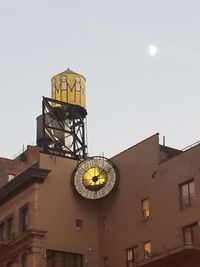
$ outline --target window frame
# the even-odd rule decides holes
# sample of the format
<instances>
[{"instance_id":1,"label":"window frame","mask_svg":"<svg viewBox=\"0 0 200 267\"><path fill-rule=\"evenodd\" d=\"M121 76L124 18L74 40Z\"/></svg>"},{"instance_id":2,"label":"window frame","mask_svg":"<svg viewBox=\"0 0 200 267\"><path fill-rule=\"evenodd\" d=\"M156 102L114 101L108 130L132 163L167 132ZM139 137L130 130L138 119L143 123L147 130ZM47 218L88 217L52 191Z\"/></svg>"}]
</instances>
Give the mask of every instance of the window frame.
<instances>
[{"instance_id":1,"label":"window frame","mask_svg":"<svg viewBox=\"0 0 200 267\"><path fill-rule=\"evenodd\" d=\"M152 253L152 244L151 240L150 240L143 242L144 257L146 259L151 257ZM150 244L150 250L149 251L145 249L145 245L148 245L146 244Z\"/></svg>"},{"instance_id":2,"label":"window frame","mask_svg":"<svg viewBox=\"0 0 200 267\"><path fill-rule=\"evenodd\" d=\"M62 75L60 78L60 90L62 91L66 91L68 88L68 77L66 75ZM65 78L65 80L62 79Z\"/></svg>"},{"instance_id":3,"label":"window frame","mask_svg":"<svg viewBox=\"0 0 200 267\"><path fill-rule=\"evenodd\" d=\"M2 220L0 222L0 240L1 242L10 240L12 238L13 230L13 218L14 218L13 214L11 214L9 215ZM12 221L11 226L11 228L9 228L7 227L9 226L8 222L11 220ZM9 229L9 233L8 230L8 229Z\"/></svg>"},{"instance_id":4,"label":"window frame","mask_svg":"<svg viewBox=\"0 0 200 267\"><path fill-rule=\"evenodd\" d=\"M194 223L187 225L186 224L183 228L182 226L183 240L183 244L186 245L195 245L195 238L194 227L199 227L199 222L194 222ZM188 229L190 230L190 234L191 242L186 242L186 234L185 230Z\"/></svg>"},{"instance_id":5,"label":"window frame","mask_svg":"<svg viewBox=\"0 0 200 267\"><path fill-rule=\"evenodd\" d=\"M108 267L109 265L108 257L106 256L104 257L103 258L103 267Z\"/></svg>"},{"instance_id":6,"label":"window frame","mask_svg":"<svg viewBox=\"0 0 200 267\"><path fill-rule=\"evenodd\" d=\"M21 262L21 267L28 267L28 258L27 253L23 253L20 258Z\"/></svg>"},{"instance_id":7,"label":"window frame","mask_svg":"<svg viewBox=\"0 0 200 267\"><path fill-rule=\"evenodd\" d=\"M141 203L142 207L142 216L145 221L147 221L150 217L150 199L148 198L144 198L146 199L142 199ZM148 201L148 209L145 209L145 204L144 206L145 201ZM148 214L149 215L146 214L147 212Z\"/></svg>"},{"instance_id":8,"label":"window frame","mask_svg":"<svg viewBox=\"0 0 200 267\"><path fill-rule=\"evenodd\" d=\"M179 196L180 208L181 210L184 209L191 207L195 197L195 182L194 178L192 178L180 184L179 185ZM184 197L183 194L183 187L185 186L187 185L188 194L187 197ZM191 188L190 189L190 184L194 183L192 184L194 184L194 193L192 193L190 192ZM185 203L183 202L188 201Z\"/></svg>"},{"instance_id":9,"label":"window frame","mask_svg":"<svg viewBox=\"0 0 200 267\"><path fill-rule=\"evenodd\" d=\"M56 78L52 78L51 83L51 93L54 94L56 93Z\"/></svg>"},{"instance_id":10,"label":"window frame","mask_svg":"<svg viewBox=\"0 0 200 267\"><path fill-rule=\"evenodd\" d=\"M14 216L15 215L11 214L10 215L6 217L4 221L5 221L5 230L6 240L10 240L12 237L14 231L13 230L14 223L13 225L14 217ZM10 228L9 226L9 221L11 221L10 227L11 226Z\"/></svg>"},{"instance_id":11,"label":"window frame","mask_svg":"<svg viewBox=\"0 0 200 267\"><path fill-rule=\"evenodd\" d=\"M83 230L83 220L81 219L76 219L75 222L76 231L78 231L82 232Z\"/></svg>"},{"instance_id":12,"label":"window frame","mask_svg":"<svg viewBox=\"0 0 200 267\"><path fill-rule=\"evenodd\" d=\"M0 223L0 242L4 242L6 239L6 227L5 220L2 220Z\"/></svg>"},{"instance_id":13,"label":"window frame","mask_svg":"<svg viewBox=\"0 0 200 267\"><path fill-rule=\"evenodd\" d=\"M56 266L56 260L58 255L60 255L60 257L62 260L62 267L65 267L65 262L69 256L73 258L73 263L76 263L77 258L78 258L80 265L80 267L83 267L84 265L83 258L83 254L74 253L72 252L62 251L47 249L46 252L46 265L47 267Z\"/></svg>"},{"instance_id":14,"label":"window frame","mask_svg":"<svg viewBox=\"0 0 200 267\"><path fill-rule=\"evenodd\" d=\"M19 231L20 233L24 233L27 232L28 228L29 229L30 224L30 220L29 216L30 218L29 211L30 213L29 208L30 210L29 205L29 203L26 203L26 204L19 208ZM27 213L25 217L24 215L24 211L25 212ZM26 223L23 222L26 221Z\"/></svg>"},{"instance_id":15,"label":"window frame","mask_svg":"<svg viewBox=\"0 0 200 267\"><path fill-rule=\"evenodd\" d=\"M130 264L133 265L137 262L137 254L138 246L136 245L131 247L130 247L126 249L126 263L127 267L130 267ZM129 257L128 254L130 250L132 254L132 257L129 261Z\"/></svg>"}]
</instances>

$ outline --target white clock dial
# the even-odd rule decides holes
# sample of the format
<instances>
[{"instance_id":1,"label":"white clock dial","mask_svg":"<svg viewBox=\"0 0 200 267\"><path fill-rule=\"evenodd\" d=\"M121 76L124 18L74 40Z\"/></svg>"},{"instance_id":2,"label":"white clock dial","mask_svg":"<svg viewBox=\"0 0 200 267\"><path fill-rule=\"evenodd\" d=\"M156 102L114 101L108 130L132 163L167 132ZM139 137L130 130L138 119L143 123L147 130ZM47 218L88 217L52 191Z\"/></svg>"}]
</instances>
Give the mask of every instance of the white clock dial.
<instances>
[{"instance_id":1,"label":"white clock dial","mask_svg":"<svg viewBox=\"0 0 200 267\"><path fill-rule=\"evenodd\" d=\"M112 162L108 159L100 156L95 156L97 157L92 157L85 160L79 163L75 169L72 176L72 183L76 191L83 197L89 199L98 199L102 198L106 196L116 187L118 180L117 172L115 167Z\"/></svg>"}]
</instances>

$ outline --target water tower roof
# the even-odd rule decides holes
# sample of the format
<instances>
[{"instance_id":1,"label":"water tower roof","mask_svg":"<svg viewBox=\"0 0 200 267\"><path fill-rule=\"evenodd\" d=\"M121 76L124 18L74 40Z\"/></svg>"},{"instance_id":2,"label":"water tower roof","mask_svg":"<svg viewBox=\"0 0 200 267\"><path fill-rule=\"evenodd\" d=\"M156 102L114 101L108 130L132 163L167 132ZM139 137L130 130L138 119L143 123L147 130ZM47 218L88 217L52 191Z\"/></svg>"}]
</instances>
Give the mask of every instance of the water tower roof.
<instances>
[{"instance_id":1,"label":"water tower roof","mask_svg":"<svg viewBox=\"0 0 200 267\"><path fill-rule=\"evenodd\" d=\"M68 68L66 68L68 69L61 73L65 73L78 74L76 73Z\"/></svg>"},{"instance_id":2,"label":"water tower roof","mask_svg":"<svg viewBox=\"0 0 200 267\"><path fill-rule=\"evenodd\" d=\"M55 75L55 76L59 75L70 74L81 75L84 79L85 77L84 76L78 73L73 71L68 68L68 69L60 73Z\"/></svg>"}]
</instances>

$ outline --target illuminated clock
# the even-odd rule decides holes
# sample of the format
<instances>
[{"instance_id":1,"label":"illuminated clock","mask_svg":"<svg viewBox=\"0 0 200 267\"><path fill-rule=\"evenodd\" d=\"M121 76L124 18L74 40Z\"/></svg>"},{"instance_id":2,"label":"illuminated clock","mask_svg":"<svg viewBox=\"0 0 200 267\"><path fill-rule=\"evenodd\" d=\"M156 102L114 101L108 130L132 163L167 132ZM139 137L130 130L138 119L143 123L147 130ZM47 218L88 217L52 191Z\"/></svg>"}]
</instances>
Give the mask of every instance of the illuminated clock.
<instances>
[{"instance_id":1,"label":"illuminated clock","mask_svg":"<svg viewBox=\"0 0 200 267\"><path fill-rule=\"evenodd\" d=\"M108 195L112 191L113 191L117 184L118 180L117 172L115 167L112 162L112 161L104 157L97 156L91 157L84 160L79 163L75 169L72 176L72 183L76 191L83 197L87 199L99 199L104 197Z\"/></svg>"}]
</instances>

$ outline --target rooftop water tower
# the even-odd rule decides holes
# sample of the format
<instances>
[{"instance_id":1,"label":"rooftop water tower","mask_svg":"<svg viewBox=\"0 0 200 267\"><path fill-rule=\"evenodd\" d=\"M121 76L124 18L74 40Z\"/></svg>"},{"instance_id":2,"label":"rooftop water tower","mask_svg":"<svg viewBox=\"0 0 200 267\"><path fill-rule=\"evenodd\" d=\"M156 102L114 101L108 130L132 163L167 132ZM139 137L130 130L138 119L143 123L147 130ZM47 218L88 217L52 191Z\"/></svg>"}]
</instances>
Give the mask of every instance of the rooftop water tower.
<instances>
[{"instance_id":1,"label":"rooftop water tower","mask_svg":"<svg viewBox=\"0 0 200 267\"><path fill-rule=\"evenodd\" d=\"M76 159L85 158L87 153L86 152L87 147L85 129L86 122L85 121L87 113L86 109L85 78L81 75L72 71L68 68L67 70L52 77L51 82L51 98L43 97L42 110L42 114L37 119L37 145L42 147L43 152L53 154L59 155Z\"/></svg>"}]
</instances>

